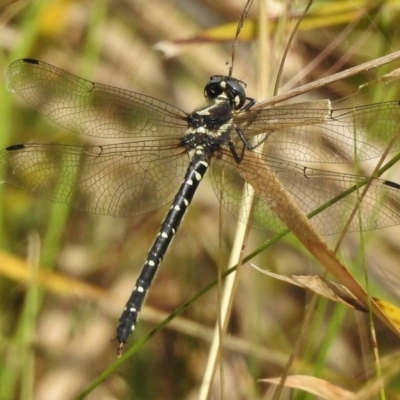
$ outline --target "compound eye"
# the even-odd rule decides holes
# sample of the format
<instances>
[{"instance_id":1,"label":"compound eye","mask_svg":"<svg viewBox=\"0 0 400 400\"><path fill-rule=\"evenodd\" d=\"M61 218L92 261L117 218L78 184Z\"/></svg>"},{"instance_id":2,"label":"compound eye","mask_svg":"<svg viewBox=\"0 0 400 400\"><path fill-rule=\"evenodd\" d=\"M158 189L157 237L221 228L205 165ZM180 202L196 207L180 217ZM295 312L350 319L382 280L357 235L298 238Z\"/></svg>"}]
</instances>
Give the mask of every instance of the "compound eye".
<instances>
[{"instance_id":1,"label":"compound eye","mask_svg":"<svg viewBox=\"0 0 400 400\"><path fill-rule=\"evenodd\" d=\"M204 92L204 94L207 100L214 100L224 92L223 85L223 81L222 77L218 76L212 76L209 81L205 87Z\"/></svg>"},{"instance_id":2,"label":"compound eye","mask_svg":"<svg viewBox=\"0 0 400 400\"><path fill-rule=\"evenodd\" d=\"M231 78L230 79L226 81L226 87L225 91L226 91L228 96L231 100L232 107L235 109L239 109L243 107L246 101L246 95L243 83L235 79Z\"/></svg>"},{"instance_id":3,"label":"compound eye","mask_svg":"<svg viewBox=\"0 0 400 400\"><path fill-rule=\"evenodd\" d=\"M210 78L210 80L205 87L204 93L207 100L213 100L219 97L224 97L228 100L231 107L236 110L242 108L246 101L246 95L244 87L244 83L236 79L230 77L219 75L215 75Z\"/></svg>"}]
</instances>

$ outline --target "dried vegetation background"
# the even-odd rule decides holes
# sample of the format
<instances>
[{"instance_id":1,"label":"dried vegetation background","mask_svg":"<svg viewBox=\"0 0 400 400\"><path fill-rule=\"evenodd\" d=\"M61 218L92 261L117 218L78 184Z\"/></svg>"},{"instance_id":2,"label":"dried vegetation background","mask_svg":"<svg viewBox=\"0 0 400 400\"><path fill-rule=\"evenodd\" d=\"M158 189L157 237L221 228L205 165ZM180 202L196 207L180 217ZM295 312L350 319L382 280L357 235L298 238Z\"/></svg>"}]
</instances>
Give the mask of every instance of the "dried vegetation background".
<instances>
[{"instance_id":1,"label":"dried vegetation background","mask_svg":"<svg viewBox=\"0 0 400 400\"><path fill-rule=\"evenodd\" d=\"M7 185L0 185L0 399L66 400L74 398L115 360L116 343L112 342L118 318L167 208L134 218L116 218L84 214L30 195ZM203 104L203 86L212 74L226 74L232 36L245 1L229 0L117 0L111 1L35 0L37 1L0 1L0 148L19 142L79 143L86 140L50 123L5 89L5 71L10 62L21 57L37 58L85 78L151 95L188 111ZM257 380L281 375L296 344L301 346L291 373L320 377L353 392L366 387L376 375L367 318L343 307L324 301L320 302L304 337L298 336L310 296L305 291L273 280L246 266L243 271L223 352L223 384L217 380L213 399L221 398L220 389L228 399L269 399L275 387ZM290 50L284 72L281 91L322 77L400 49L400 3L396 1L317 1L302 24ZM218 310L218 295L215 287L191 306L178 320L155 335L91 394L87 399L197 399ZM223 224L220 230L221 210L208 179L199 191L163 263L129 346L133 345L174 309L188 300L217 276L217 267L226 265L232 243L236 219L222 212ZM251 11L249 28L244 31L237 51L234 75L248 84L247 94L255 98L260 93L271 93L278 66L291 29L305 6L305 1L270 1L268 5L268 43L262 50L254 42L260 18L256 3ZM357 234L350 235L340 251L343 262L363 281L365 272L369 275L372 295L399 303L399 227L363 234L364 249ZM323 274L323 269L289 236L263 252L253 261L261 267L285 274ZM363 72L356 77L325 88L314 95L334 100L356 94L359 85L376 79L397 65ZM359 96L362 103L400 99L399 83L366 88ZM400 341L380 324L376 326L381 362L396 359ZM269 232L253 231L246 245L245 254L251 252L272 236ZM400 398L399 375L397 370L385 384L388 399ZM282 399L305 398L303 392L286 390ZM264 88L259 83L261 58L267 63L261 72L269 81ZM394 168L388 176L399 183L398 169ZM25 260L38 268L27 267Z\"/></svg>"}]
</instances>

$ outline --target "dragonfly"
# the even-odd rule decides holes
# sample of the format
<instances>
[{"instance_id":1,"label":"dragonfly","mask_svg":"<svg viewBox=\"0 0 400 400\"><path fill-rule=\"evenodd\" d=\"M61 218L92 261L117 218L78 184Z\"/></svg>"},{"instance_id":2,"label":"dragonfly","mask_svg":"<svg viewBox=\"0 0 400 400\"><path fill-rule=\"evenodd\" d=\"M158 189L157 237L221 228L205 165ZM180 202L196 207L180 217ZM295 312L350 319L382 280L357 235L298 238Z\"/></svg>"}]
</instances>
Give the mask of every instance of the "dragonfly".
<instances>
[{"instance_id":1,"label":"dragonfly","mask_svg":"<svg viewBox=\"0 0 400 400\"><path fill-rule=\"evenodd\" d=\"M44 62L33 59L19 59L10 65L7 72L7 88L19 95L32 107L56 124L80 134L102 139L106 142L100 145L20 144L11 145L0 152L0 180L29 191L35 195L66 204L78 210L113 216L132 216L148 212L168 203L171 207L162 223L119 320L116 337L119 356L135 327L146 296L161 262L205 174L209 170L215 193L225 208L234 213L248 194L240 189L249 178L249 174L259 178L263 171L272 171L306 215L350 188L365 185L365 176L339 171L338 166L349 166L355 154L358 161L380 158L384 145L397 136L400 129L400 101L394 101L347 108L334 109L328 99L287 104L269 105L247 96L244 83L230 76L214 75L205 85L204 93L207 104L192 112L186 112L158 99L142 94L85 80ZM360 216L346 228L351 231L381 228L400 224L400 185L392 181L370 178L370 187L361 201L356 191L351 191L312 218L312 224L321 234L328 235L340 232L357 204ZM270 231L281 232L286 226L271 209L279 207L279 199L271 199L271 182L265 181L256 188L253 216L257 224L265 224ZM392 151L400 150L400 141L393 140ZM374 143L369 139L375 135Z\"/></svg>"}]
</instances>

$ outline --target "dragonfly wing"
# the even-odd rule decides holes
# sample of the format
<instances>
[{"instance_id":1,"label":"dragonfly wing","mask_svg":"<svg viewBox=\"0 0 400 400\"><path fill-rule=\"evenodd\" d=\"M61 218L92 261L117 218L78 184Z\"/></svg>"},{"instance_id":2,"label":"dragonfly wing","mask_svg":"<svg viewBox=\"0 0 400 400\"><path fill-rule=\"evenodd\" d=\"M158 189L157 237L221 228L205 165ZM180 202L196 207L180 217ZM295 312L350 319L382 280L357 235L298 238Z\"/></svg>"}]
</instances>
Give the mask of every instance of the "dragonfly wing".
<instances>
[{"instance_id":1,"label":"dragonfly wing","mask_svg":"<svg viewBox=\"0 0 400 400\"><path fill-rule=\"evenodd\" d=\"M400 136L400 104L396 101L342 109L332 109L329 100L312 101L283 105L260 109L256 106L235 116L236 126L242 130L249 140L259 134L263 138L268 137L265 141L269 154L290 160L304 162L337 163L349 162L355 158L360 161L380 157L385 147L396 135ZM390 151L400 150L400 140L396 139Z\"/></svg>"},{"instance_id":2,"label":"dragonfly wing","mask_svg":"<svg viewBox=\"0 0 400 400\"><path fill-rule=\"evenodd\" d=\"M140 142L111 144L98 146L48 145L27 144L11 146L0 152L0 179L27 190L36 195L58 202L67 204L77 209L95 213L116 216L130 216L147 212L163 205L171 200L177 187L181 184L187 165L187 159L181 155L185 151L180 146L180 141L171 139L162 141L158 139L157 142L149 140Z\"/></svg>"},{"instance_id":3,"label":"dragonfly wing","mask_svg":"<svg viewBox=\"0 0 400 400\"><path fill-rule=\"evenodd\" d=\"M7 73L7 86L10 91L17 92L31 106L57 124L67 129L86 135L105 138L128 138L139 137L182 136L187 128L186 113L166 103L146 95L88 81L43 62L29 59L22 59L14 62L9 66Z\"/></svg>"},{"instance_id":4,"label":"dragonfly wing","mask_svg":"<svg viewBox=\"0 0 400 400\"><path fill-rule=\"evenodd\" d=\"M262 169L268 168L277 175L283 187L290 192L295 199L300 209L306 214L312 213L319 207L347 191L350 191L342 198L312 217L311 221L320 234L329 235L340 232L346 224L355 207L359 204L356 216L350 224L348 231L371 230L400 224L400 185L381 179L372 179L368 190L360 205L359 200L363 189L362 185L366 183L367 178L360 176L307 167L293 162L269 156L261 158L251 152L246 151L242 162L238 164L233 161L226 150L226 154L215 160L212 170L212 180L217 197L221 192L220 187L221 183L225 191L221 200L225 208L237 215L242 201L247 197L248 193L242 191L243 184L248 177L249 170L259 175ZM270 192L277 192L271 189L271 182L263 182L262 187L256 188L255 203L253 214L255 228L268 229L274 232L282 232L286 227L274 214L269 207L270 202L279 202L279 198L271 198ZM360 186L358 190L352 190L356 186Z\"/></svg>"}]
</instances>

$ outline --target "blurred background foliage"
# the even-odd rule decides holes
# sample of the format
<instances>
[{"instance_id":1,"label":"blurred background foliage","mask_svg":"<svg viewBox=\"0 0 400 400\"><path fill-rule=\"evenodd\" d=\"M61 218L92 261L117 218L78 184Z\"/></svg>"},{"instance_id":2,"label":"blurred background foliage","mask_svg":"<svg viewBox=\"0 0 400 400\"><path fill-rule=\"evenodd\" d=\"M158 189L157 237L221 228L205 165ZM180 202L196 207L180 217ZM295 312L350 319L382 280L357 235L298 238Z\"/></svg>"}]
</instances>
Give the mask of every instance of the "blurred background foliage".
<instances>
[{"instance_id":1,"label":"blurred background foliage","mask_svg":"<svg viewBox=\"0 0 400 400\"><path fill-rule=\"evenodd\" d=\"M30 195L6 184L0 186L0 399L73 399L115 360L116 344L113 340L118 318L167 208L135 218L116 218L84 214ZM0 1L0 148L19 142L80 143L86 140L48 122L16 96L6 91L4 74L11 61L24 57L36 58L88 79L148 94L168 102L188 112L203 104L203 86L212 74L226 74L233 36L245 2L241 0L98 0L94 1L58 0ZM223 356L225 382L216 384L214 398L219 398L220 387L230 399L269 398L275 388L256 380L280 375L299 339L301 351L294 367L294 372L321 377L352 391L365 387L376 375L366 320L351 311L324 301L320 302L304 339L299 334L309 296L304 291L259 275L247 266L242 274ZM400 1L316 1L300 26L286 60L280 92L323 77L400 49ZM181 318L155 336L87 398L104 399L140 398L145 399L196 399L204 369L218 307L217 289L213 289L190 307ZM222 212L207 179L199 191L162 265L130 345L146 334L164 317L216 278L218 265L226 265L233 238L235 218ZM260 15L256 1L240 37L233 74L248 84L247 95L258 98L260 92L271 95L279 64L290 33L305 7L306 1L267 1L267 15ZM364 249L357 234L349 235L340 254L346 265L360 278L366 269L371 279L372 294L395 302L399 299L399 227L362 234ZM397 83L369 85L359 92L358 86L373 81L400 65L394 63L323 88L312 95L335 100L354 95L363 103L398 99L400 95ZM289 236L265 251L254 260L260 267L286 274L321 274L323 269ZM377 325L380 358L395 357L399 341L383 327ZM245 249L246 254L255 249L272 235L264 232L252 232ZM399 376L386 382L387 398L400 398ZM263 49L255 42L262 23L267 25L268 38ZM302 392L287 390L283 398L306 398ZM396 181L399 172L394 168L387 176ZM260 74L269 79L260 87ZM332 244L336 238L326 238Z\"/></svg>"}]
</instances>

